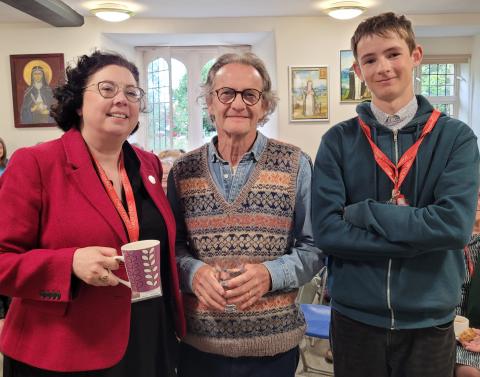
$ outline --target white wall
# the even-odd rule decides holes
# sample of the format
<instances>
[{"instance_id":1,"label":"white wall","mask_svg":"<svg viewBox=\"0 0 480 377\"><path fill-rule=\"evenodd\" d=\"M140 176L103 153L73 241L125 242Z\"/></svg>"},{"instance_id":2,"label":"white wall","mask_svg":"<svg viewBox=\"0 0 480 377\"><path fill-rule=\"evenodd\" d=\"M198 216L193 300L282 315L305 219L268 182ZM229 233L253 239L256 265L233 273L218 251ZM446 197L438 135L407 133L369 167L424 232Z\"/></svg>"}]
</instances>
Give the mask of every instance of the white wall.
<instances>
[{"instance_id":1,"label":"white wall","mask_svg":"<svg viewBox=\"0 0 480 377\"><path fill-rule=\"evenodd\" d=\"M436 38L428 37L430 38L421 37L416 39L418 44L422 46L424 51L424 55L467 55L472 53L473 41L473 37L450 37Z\"/></svg>"},{"instance_id":2,"label":"white wall","mask_svg":"<svg viewBox=\"0 0 480 377\"><path fill-rule=\"evenodd\" d=\"M0 87L0 111L1 115L0 134L7 141L9 152L21 146L33 145L37 142L53 138L62 133L54 129L14 129L13 120L9 58L9 54L63 52L67 63L80 54L91 52L94 47L116 50L137 61L138 55L133 50L133 46L123 45L106 37L102 33L126 34L149 33L169 34L182 33L226 33L269 32L269 36L252 47L266 62L281 100L277 112L264 130L267 134L297 145L314 157L321 137L329 127L338 122L355 115L355 104L340 104L339 65L339 50L349 48L350 38L360 19L338 21L324 16L318 17L237 18L219 19L132 19L120 24L108 24L92 18L87 18L84 26L80 28L54 28L39 22L34 24L0 24L0 81L6 84ZM326 122L288 123L288 69L289 65L325 65L329 66L330 120ZM421 41L427 51L444 51L441 53L472 53L472 67L476 70L475 83L474 104L480 103L480 37L474 38L451 38L441 41L426 38ZM445 16L423 15L412 18L416 24L441 27L447 21ZM475 124L479 125L480 115L480 105L474 111ZM474 20L470 14L466 21L480 23L480 14ZM448 21L454 20L457 18L449 15ZM465 21L465 17L457 17L460 22Z\"/></svg>"},{"instance_id":3,"label":"white wall","mask_svg":"<svg viewBox=\"0 0 480 377\"><path fill-rule=\"evenodd\" d=\"M268 33L266 37L252 46L252 51L263 60L272 80L272 86L273 90L278 90L277 75L276 52L275 34L273 33ZM279 131L277 126L279 122L278 115L278 111L276 111L269 117L269 121L261 127L261 132L267 136L273 138L279 138Z\"/></svg>"}]
</instances>

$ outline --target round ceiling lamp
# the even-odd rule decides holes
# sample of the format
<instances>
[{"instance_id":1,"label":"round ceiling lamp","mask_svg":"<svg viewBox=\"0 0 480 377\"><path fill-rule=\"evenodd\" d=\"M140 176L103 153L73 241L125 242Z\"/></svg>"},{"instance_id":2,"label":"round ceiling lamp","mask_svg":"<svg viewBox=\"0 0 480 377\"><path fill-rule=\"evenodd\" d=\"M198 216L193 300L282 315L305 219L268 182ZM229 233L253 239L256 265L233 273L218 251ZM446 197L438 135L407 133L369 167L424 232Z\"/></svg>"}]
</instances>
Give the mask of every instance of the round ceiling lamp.
<instances>
[{"instance_id":1,"label":"round ceiling lamp","mask_svg":"<svg viewBox=\"0 0 480 377\"><path fill-rule=\"evenodd\" d=\"M92 13L99 18L105 21L112 22L119 22L124 21L131 17L134 14L124 6L119 4L111 3L106 3L98 5L96 8L91 9Z\"/></svg>"},{"instance_id":2,"label":"round ceiling lamp","mask_svg":"<svg viewBox=\"0 0 480 377\"><path fill-rule=\"evenodd\" d=\"M366 8L357 2L338 2L333 4L328 8L324 11L330 16L337 19L344 20L355 18L364 12Z\"/></svg>"}]
</instances>

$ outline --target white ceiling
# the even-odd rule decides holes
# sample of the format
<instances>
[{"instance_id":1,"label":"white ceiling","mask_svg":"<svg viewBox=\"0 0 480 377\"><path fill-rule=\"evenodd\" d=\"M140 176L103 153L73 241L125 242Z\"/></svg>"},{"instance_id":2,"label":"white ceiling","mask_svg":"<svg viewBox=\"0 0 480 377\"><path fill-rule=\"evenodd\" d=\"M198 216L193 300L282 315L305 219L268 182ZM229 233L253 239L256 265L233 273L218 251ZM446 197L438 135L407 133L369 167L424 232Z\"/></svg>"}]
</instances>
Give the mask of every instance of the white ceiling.
<instances>
[{"instance_id":1,"label":"white ceiling","mask_svg":"<svg viewBox=\"0 0 480 377\"><path fill-rule=\"evenodd\" d=\"M193 0L137 0L133 1L113 0L62 0L81 15L90 16L89 9L104 3L115 2L125 5L135 12L137 18L159 18L163 17L172 18L220 17L265 16L314 16L323 15L322 9L341 0ZM386 11L391 11L408 14L476 13L480 13L480 0L356 0L368 8L367 15L371 15ZM0 1L0 22L28 22L36 20Z\"/></svg>"},{"instance_id":2,"label":"white ceiling","mask_svg":"<svg viewBox=\"0 0 480 377\"><path fill-rule=\"evenodd\" d=\"M127 0L62 0L76 11L86 17L91 16L89 10L103 3L114 2L125 5L135 13L135 18L194 18L217 17L244 17L267 16L321 16L326 14L322 10L341 0ZM480 0L356 0L367 8L366 16L374 15L386 11L392 11L409 15L436 14L454 13L459 14L480 14ZM480 34L480 25L470 25L457 25L453 27L430 27L423 29L416 28L416 36L464 36ZM0 23L40 22L38 20L11 7L0 1Z\"/></svg>"}]
</instances>

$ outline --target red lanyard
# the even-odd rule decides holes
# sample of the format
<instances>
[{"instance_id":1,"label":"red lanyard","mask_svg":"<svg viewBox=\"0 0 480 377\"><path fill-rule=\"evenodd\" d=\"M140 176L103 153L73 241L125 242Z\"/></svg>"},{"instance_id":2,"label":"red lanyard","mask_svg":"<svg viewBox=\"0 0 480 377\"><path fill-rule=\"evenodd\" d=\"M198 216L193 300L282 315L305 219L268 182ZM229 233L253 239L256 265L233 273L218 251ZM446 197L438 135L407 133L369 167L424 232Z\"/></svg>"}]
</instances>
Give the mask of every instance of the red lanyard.
<instances>
[{"instance_id":1,"label":"red lanyard","mask_svg":"<svg viewBox=\"0 0 480 377\"><path fill-rule=\"evenodd\" d=\"M464 252L467 264L468 272L469 272L469 276L472 277L474 273L474 268L470 253L470 252L467 246L464 247Z\"/></svg>"},{"instance_id":2,"label":"red lanyard","mask_svg":"<svg viewBox=\"0 0 480 377\"><path fill-rule=\"evenodd\" d=\"M96 159L92 156L100 176L102 182L109 196L121 218L126 228L130 242L138 241L139 237L139 226L136 206L133 192L124 164L123 153L120 155L119 168L122 184L125 194L128 211L128 215L125 210L125 209L112 184L106 175L106 173Z\"/></svg>"},{"instance_id":3,"label":"red lanyard","mask_svg":"<svg viewBox=\"0 0 480 377\"><path fill-rule=\"evenodd\" d=\"M400 188L404 180L408 174L418 153L418 150L426 135L432 131L441 113L438 110L434 109L425 126L419 138L402 156L396 165L379 149L372 139L370 129L364 121L360 118L358 118L361 127L371 147L376 162L395 185L392 191L392 201L396 203L399 198L404 199L400 192Z\"/></svg>"}]
</instances>

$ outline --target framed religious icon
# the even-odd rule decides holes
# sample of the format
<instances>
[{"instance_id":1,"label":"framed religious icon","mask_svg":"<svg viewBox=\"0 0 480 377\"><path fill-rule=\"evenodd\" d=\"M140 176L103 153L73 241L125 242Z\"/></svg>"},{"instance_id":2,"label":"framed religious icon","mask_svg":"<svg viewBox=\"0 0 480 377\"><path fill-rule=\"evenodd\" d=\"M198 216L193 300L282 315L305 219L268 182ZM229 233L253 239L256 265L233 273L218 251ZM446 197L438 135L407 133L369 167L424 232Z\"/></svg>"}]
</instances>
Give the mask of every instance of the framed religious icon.
<instances>
[{"instance_id":1,"label":"framed religious icon","mask_svg":"<svg viewBox=\"0 0 480 377\"><path fill-rule=\"evenodd\" d=\"M367 100L371 100L371 93L363 81L361 81L355 73L353 67L354 61L353 50L340 50L340 80L341 98L341 102L361 102Z\"/></svg>"},{"instance_id":2,"label":"framed religious icon","mask_svg":"<svg viewBox=\"0 0 480 377\"><path fill-rule=\"evenodd\" d=\"M296 122L329 121L329 104L328 81L328 66L289 66L289 96L290 102L289 106L290 110L290 122Z\"/></svg>"},{"instance_id":3,"label":"framed religious icon","mask_svg":"<svg viewBox=\"0 0 480 377\"><path fill-rule=\"evenodd\" d=\"M14 118L16 128L34 127L42 127L57 126L50 114L50 108L54 101L53 92L53 88L64 82L64 54L29 54L27 55L10 55L13 104Z\"/></svg>"}]
</instances>

